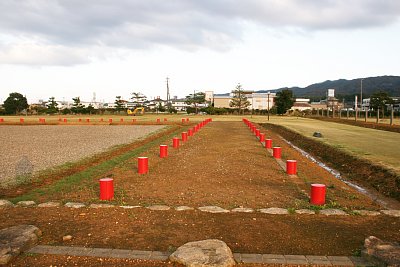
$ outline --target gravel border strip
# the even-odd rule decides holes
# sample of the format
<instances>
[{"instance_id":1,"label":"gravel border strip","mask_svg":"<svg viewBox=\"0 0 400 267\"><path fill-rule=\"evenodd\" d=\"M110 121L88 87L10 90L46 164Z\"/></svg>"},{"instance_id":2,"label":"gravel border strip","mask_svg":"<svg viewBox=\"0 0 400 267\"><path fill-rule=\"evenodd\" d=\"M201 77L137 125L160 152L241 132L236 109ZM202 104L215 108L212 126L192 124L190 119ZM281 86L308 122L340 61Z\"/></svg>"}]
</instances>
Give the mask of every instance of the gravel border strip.
<instances>
[{"instance_id":1,"label":"gravel border strip","mask_svg":"<svg viewBox=\"0 0 400 267\"><path fill-rule=\"evenodd\" d=\"M108 204L103 203L99 204L94 203L90 204L87 204L79 202L69 202L64 204L64 207L73 208L90 208L94 209L103 208L121 208L125 209L144 208L154 211L165 211L173 209L177 211L199 210L203 212L216 213L235 213L239 212L244 213L253 213L257 212L266 214L281 215L297 214L304 215L317 215L317 214L329 216L345 216L349 215L374 216L385 215L395 217L400 217L400 210L382 210L378 211L356 210L346 212L339 209L324 209L317 211L306 209L300 209L296 210L274 207L257 209L247 208L235 208L230 210L215 206L205 206L196 208L188 206L181 206L173 207L165 205L159 205L143 206L137 205L133 206ZM33 201L20 201L15 204L7 200L0 200L0 208L27 207L43 208L60 207L62 206L60 202L56 202L52 201L38 204Z\"/></svg>"},{"instance_id":2,"label":"gravel border strip","mask_svg":"<svg viewBox=\"0 0 400 267\"><path fill-rule=\"evenodd\" d=\"M301 255L289 255L267 254L257 254L233 253L235 261L239 263L250 263L273 264L292 264L300 266L304 265L307 266L313 265L326 266L374 266L374 264L361 257L333 256ZM146 260L167 261L171 253L169 252L116 249L95 248L81 247L57 246L39 245L27 251L27 253L38 254L64 255L73 256L84 256L113 258L126 259L139 259Z\"/></svg>"}]
</instances>

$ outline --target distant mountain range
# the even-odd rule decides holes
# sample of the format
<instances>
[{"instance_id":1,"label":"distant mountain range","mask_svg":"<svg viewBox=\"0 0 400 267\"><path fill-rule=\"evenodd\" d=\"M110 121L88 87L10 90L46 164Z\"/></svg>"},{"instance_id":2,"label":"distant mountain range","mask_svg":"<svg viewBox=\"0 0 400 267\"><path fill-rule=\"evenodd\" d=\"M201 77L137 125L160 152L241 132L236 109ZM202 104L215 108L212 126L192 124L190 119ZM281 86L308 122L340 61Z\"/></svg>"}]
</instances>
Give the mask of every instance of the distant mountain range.
<instances>
[{"instance_id":1,"label":"distant mountain range","mask_svg":"<svg viewBox=\"0 0 400 267\"><path fill-rule=\"evenodd\" d=\"M267 91L275 92L287 89L292 90L295 97L300 97L309 98L313 100L323 99L326 97L327 89L335 89L335 98L342 99L344 98L348 100L354 99L354 95L359 95L361 88L361 78L351 80L341 79L332 81L328 80L324 82L310 85L304 88L299 87L283 88L272 90L262 90L257 92L269 92ZM362 78L363 94L363 98L367 98L373 93L381 90L387 92L391 96L400 96L400 76L380 76L376 77L372 77Z\"/></svg>"}]
</instances>

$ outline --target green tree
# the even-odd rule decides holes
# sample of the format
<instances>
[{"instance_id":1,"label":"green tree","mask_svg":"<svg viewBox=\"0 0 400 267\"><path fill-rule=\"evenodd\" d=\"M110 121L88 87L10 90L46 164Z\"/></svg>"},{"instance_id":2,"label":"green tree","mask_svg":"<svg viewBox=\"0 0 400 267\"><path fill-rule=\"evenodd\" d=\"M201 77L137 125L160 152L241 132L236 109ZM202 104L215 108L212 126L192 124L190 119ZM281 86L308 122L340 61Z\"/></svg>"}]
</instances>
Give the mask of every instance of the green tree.
<instances>
[{"instance_id":1,"label":"green tree","mask_svg":"<svg viewBox=\"0 0 400 267\"><path fill-rule=\"evenodd\" d=\"M91 103L90 103L88 107L86 108L86 112L90 114L90 115L94 114L95 108Z\"/></svg>"},{"instance_id":2,"label":"green tree","mask_svg":"<svg viewBox=\"0 0 400 267\"><path fill-rule=\"evenodd\" d=\"M73 107L72 105L71 112L73 112L75 114L82 114L84 111L84 107L80 100L80 97L74 97L76 98L72 98L74 102Z\"/></svg>"},{"instance_id":3,"label":"green tree","mask_svg":"<svg viewBox=\"0 0 400 267\"><path fill-rule=\"evenodd\" d=\"M122 101L121 96L116 96L116 98L115 102L114 102L116 106L115 105L115 109L118 113L119 115L120 111L124 110L123 103L123 99Z\"/></svg>"},{"instance_id":4,"label":"green tree","mask_svg":"<svg viewBox=\"0 0 400 267\"><path fill-rule=\"evenodd\" d=\"M291 90L287 89L281 91L276 93L275 102L277 113L278 114L285 114L293 105L293 93Z\"/></svg>"},{"instance_id":5,"label":"green tree","mask_svg":"<svg viewBox=\"0 0 400 267\"><path fill-rule=\"evenodd\" d=\"M48 103L46 104L47 108L46 113L50 114L54 114L58 112L59 111L58 107L58 103L56 102L54 97L50 97Z\"/></svg>"},{"instance_id":6,"label":"green tree","mask_svg":"<svg viewBox=\"0 0 400 267\"><path fill-rule=\"evenodd\" d=\"M239 114L241 114L241 111L245 109L249 106L250 106L250 103L247 98L246 94L245 94L241 84L239 82L238 84L235 89L235 90L232 91L233 95L229 104L231 108L232 107L240 109L239 110Z\"/></svg>"},{"instance_id":7,"label":"green tree","mask_svg":"<svg viewBox=\"0 0 400 267\"><path fill-rule=\"evenodd\" d=\"M194 108L196 115L198 112L198 107L200 104L204 104L206 102L205 97L205 93L201 92L197 92L196 94L194 91L194 93L187 96L186 96L185 100L185 104L192 106Z\"/></svg>"},{"instance_id":8,"label":"green tree","mask_svg":"<svg viewBox=\"0 0 400 267\"><path fill-rule=\"evenodd\" d=\"M28 105L26 97L25 98L22 94L15 92L11 93L10 93L8 98L5 100L3 105L5 110L6 114L17 114L24 110L25 109L27 109L29 105Z\"/></svg>"},{"instance_id":9,"label":"green tree","mask_svg":"<svg viewBox=\"0 0 400 267\"><path fill-rule=\"evenodd\" d=\"M145 95L139 92L134 92L130 94L132 95L131 99L135 108L138 107L144 107L146 106L147 98Z\"/></svg>"},{"instance_id":10,"label":"green tree","mask_svg":"<svg viewBox=\"0 0 400 267\"><path fill-rule=\"evenodd\" d=\"M370 105L373 109L382 113L382 117L383 119L388 104L393 104L393 101L387 92L382 91L378 91L371 95L370 100Z\"/></svg>"}]
</instances>

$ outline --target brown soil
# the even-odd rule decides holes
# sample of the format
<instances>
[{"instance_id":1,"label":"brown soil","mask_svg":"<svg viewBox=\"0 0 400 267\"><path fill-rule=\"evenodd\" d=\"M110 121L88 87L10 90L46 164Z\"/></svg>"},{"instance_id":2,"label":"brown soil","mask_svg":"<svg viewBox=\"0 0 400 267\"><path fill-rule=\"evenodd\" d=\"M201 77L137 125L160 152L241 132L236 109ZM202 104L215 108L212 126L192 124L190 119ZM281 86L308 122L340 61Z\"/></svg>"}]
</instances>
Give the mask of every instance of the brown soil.
<instances>
[{"instance_id":1,"label":"brown soil","mask_svg":"<svg viewBox=\"0 0 400 267\"><path fill-rule=\"evenodd\" d=\"M180 126L173 126L159 133L150 136L140 141L136 141L130 144L121 146L113 150L100 153L86 160L83 160L78 162L72 166L67 168L62 168L56 169L51 171L43 172L33 179L31 184L22 184L15 188L11 190L7 188L0 188L0 198L10 198L19 196L24 194L28 192L34 188L41 188L51 184L66 177L85 170L88 168L95 166L103 162L111 159L138 147L142 146L142 145L157 139L163 136L171 133L177 130Z\"/></svg>"},{"instance_id":2,"label":"brown soil","mask_svg":"<svg viewBox=\"0 0 400 267\"><path fill-rule=\"evenodd\" d=\"M379 123L367 122L363 121L363 118L359 119L356 122L354 118L350 119L330 118L319 116L321 117L315 116L311 117L309 118L311 118L319 120L327 121L345 124L362 127L375 129L387 131L396 132L400 133L400 125L393 125L381 123L380 125Z\"/></svg>"},{"instance_id":3,"label":"brown soil","mask_svg":"<svg viewBox=\"0 0 400 267\"><path fill-rule=\"evenodd\" d=\"M39 243L43 245L60 245L143 250L172 251L186 242L214 238L222 240L228 244L232 251L242 253L300 254L309 255L351 255L358 249L362 247L364 239L371 234L383 239L394 241L400 239L400 221L396 218L385 216L353 216L329 217L322 215L271 215L259 213L245 214L241 213L219 214L213 214L202 212L197 210L181 212L172 210L168 211L153 211L143 208L128 210L120 208L96 209L71 209L63 208L16 208L0 210L0 215L3 219L0 223L0 228L21 224L33 224L40 228L43 233ZM73 240L66 242L61 241L64 235L73 235Z\"/></svg>"},{"instance_id":4,"label":"brown soil","mask_svg":"<svg viewBox=\"0 0 400 267\"><path fill-rule=\"evenodd\" d=\"M304 157L272 133L267 134L274 139L274 144L282 147L282 159L298 159L298 176L290 177L285 173L275 160L247 128L240 122L215 122L210 126L205 128L178 149L169 148L169 157L164 159L158 157L159 149L157 145L140 156L149 156L150 171L149 175L139 175L136 168L138 159L134 158L120 164L105 176L114 177L115 199L116 204L143 205L165 204L172 206L186 205L196 207L210 205L216 205L226 208L243 207L260 208L271 207L294 208L305 208L309 206L308 195L311 183L324 183L329 187L327 199L328 203L336 207L352 209L379 209L380 207L368 198L336 179L332 175ZM61 192L56 196L42 196L41 201L66 199L70 201L85 202L98 202L98 177L81 182L72 192Z\"/></svg>"},{"instance_id":5,"label":"brown soil","mask_svg":"<svg viewBox=\"0 0 400 267\"><path fill-rule=\"evenodd\" d=\"M328 217L321 215L270 215L259 213L245 213L213 214L201 212L197 210L180 212L174 210L164 211L152 211L145 208L126 210L120 208L98 209L71 209L61 208L13 208L0 210L0 228L21 224L34 224L44 232L39 244L167 251L172 251L186 242L214 238L225 241L234 252L247 253L297 254L318 255L351 255L362 247L365 238L371 234L389 241L400 240L400 223L398 219L386 216L339 216ZM317 165L308 161L271 131L267 130L267 136L273 138L274 145L282 146L282 159L296 159L298 163L298 176L288 176L242 122L212 122L178 149L169 148L169 157L164 159L158 158L158 144L142 155L150 158L150 172L147 176L137 174L135 157L122 163L108 173L114 177L116 198L113 203L137 205L164 204L173 206L184 205L195 207L207 205L216 205L226 208L242 206L256 208L272 207L295 208L309 207L308 199L309 183L320 182L328 185L328 206L352 209L381 209L378 205L335 178ZM60 192L59 196L42 197L41 201L58 199L62 201L71 200L82 202L98 202L98 177L93 177L90 183L84 182L73 192ZM52 259L64 262L67 258L56 256L36 256L17 259L18 265L45 265ZM70 261L76 261L78 265L99 266L99 259L72 257ZM131 264L135 266L171 266L148 262ZM63 242L62 237L70 233L74 238L68 242ZM87 190L93 187L97 190Z\"/></svg>"},{"instance_id":6,"label":"brown soil","mask_svg":"<svg viewBox=\"0 0 400 267\"><path fill-rule=\"evenodd\" d=\"M9 266L17 267L36 266L60 266L64 267L71 266L103 266L110 266L127 267L131 266L150 267L178 267L184 265L179 265L168 262L155 261L143 260L123 259L107 258L87 257L71 256L49 255L23 255L11 263Z\"/></svg>"},{"instance_id":7,"label":"brown soil","mask_svg":"<svg viewBox=\"0 0 400 267\"><path fill-rule=\"evenodd\" d=\"M264 124L263 126L279 134L289 141L301 148L328 165L341 173L343 177L349 180L354 181L364 187L372 188L384 195L395 199L400 200L400 176L399 176L393 172L366 160L355 157L341 150L336 149L330 146L301 135L282 126L270 124Z\"/></svg>"}]
</instances>

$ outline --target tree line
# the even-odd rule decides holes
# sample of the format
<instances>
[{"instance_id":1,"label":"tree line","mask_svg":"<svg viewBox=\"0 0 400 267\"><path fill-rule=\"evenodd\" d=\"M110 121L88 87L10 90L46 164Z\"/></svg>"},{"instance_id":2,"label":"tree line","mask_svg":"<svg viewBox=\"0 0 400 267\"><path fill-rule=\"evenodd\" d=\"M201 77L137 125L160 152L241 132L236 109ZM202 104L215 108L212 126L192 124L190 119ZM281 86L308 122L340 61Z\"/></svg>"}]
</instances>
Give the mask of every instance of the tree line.
<instances>
[{"instance_id":1,"label":"tree line","mask_svg":"<svg viewBox=\"0 0 400 267\"><path fill-rule=\"evenodd\" d=\"M225 114L235 112L242 115L251 105L240 82L232 92L232 97L229 104L230 109L224 108L215 108L213 101L206 101L204 92L195 92L186 96L183 102L189 106L186 109L187 113L195 113L202 112L210 114ZM105 108L96 109L92 104L85 106L81 103L80 97L72 98L73 102L72 107L60 109L57 102L54 97L50 97L45 106L39 106L31 107L37 114L92 114L103 113L107 110L111 112L115 112L127 111L121 96L116 96L115 103L115 107L109 109ZM293 105L295 97L292 90L288 89L284 89L276 93L273 107L269 110L264 112L269 112L272 114L285 114ZM9 94L9 97L4 101L3 110L0 110L0 114L18 114L25 110L26 111L29 107L26 97L19 93L15 92ZM378 111L384 115L388 110L389 106L395 104L393 99L384 91L377 91L370 96L370 110ZM150 102L145 95L139 92L133 92L130 101L134 108L141 107L149 109L148 105ZM177 111L170 102L163 104L163 100L159 98L152 101L156 103L152 110L156 112L165 112L176 113ZM257 111L262 115L264 111Z\"/></svg>"}]
</instances>

